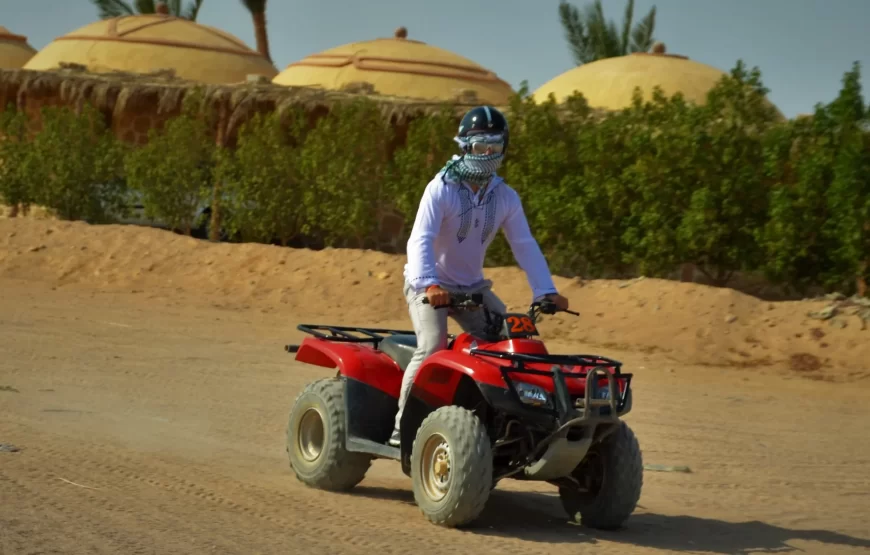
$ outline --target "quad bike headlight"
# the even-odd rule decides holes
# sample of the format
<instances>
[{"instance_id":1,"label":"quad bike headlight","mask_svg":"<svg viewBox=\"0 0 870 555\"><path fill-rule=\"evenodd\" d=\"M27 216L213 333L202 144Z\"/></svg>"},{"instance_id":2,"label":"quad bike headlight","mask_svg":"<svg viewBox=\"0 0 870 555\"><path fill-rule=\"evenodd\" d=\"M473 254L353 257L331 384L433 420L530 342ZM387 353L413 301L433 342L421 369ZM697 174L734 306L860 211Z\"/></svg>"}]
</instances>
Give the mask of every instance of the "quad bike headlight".
<instances>
[{"instance_id":1,"label":"quad bike headlight","mask_svg":"<svg viewBox=\"0 0 870 555\"><path fill-rule=\"evenodd\" d=\"M552 407L552 402L550 396L543 388L533 385L521 382L515 382L515 387L521 401L525 404L538 407Z\"/></svg>"}]
</instances>

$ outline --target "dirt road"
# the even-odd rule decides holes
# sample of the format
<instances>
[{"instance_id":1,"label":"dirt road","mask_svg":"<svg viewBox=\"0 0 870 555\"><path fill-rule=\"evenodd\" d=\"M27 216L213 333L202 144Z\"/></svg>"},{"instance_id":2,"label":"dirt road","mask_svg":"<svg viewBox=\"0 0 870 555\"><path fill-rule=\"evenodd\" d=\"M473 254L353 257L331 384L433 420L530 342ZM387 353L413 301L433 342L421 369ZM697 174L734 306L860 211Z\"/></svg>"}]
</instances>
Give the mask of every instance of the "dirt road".
<instances>
[{"instance_id":1,"label":"dirt road","mask_svg":"<svg viewBox=\"0 0 870 555\"><path fill-rule=\"evenodd\" d=\"M299 338L293 330L302 317L189 306L179 301L132 294L95 293L87 289L2 280L0 293L0 442L20 447L20 452L0 452L0 550L1 554L72 553L455 553L650 553L748 553L752 552L867 553L870 548L870 460L868 388L862 382L848 386L798 378L789 380L745 370L686 367L648 355L607 352L623 359L636 373L635 411L627 418L639 437L647 464L689 465L691 473L647 472L640 508L622 532L600 533L568 524L550 487L506 481L499 485L477 527L466 531L443 530L426 523L415 507L408 481L394 464L378 461L353 494L334 494L303 488L289 472L284 451L284 428L290 404L303 384L328 373L293 363L281 346Z\"/></svg>"}]
</instances>

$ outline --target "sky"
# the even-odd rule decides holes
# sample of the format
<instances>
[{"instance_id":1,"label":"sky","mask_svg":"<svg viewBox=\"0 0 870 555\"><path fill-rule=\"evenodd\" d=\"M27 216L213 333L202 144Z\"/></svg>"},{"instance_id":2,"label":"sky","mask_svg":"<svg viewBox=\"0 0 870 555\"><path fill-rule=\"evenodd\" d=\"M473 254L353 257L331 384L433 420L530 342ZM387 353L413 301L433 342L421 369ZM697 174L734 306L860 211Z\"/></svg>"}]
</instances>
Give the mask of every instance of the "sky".
<instances>
[{"instance_id":1,"label":"sky","mask_svg":"<svg viewBox=\"0 0 870 555\"><path fill-rule=\"evenodd\" d=\"M758 66L771 101L788 117L811 112L817 102L828 102L837 96L843 75L855 61L861 62L863 90L870 89L870 0L635 0L636 21L654 5L658 8L655 38L665 43L668 51L729 71L740 58L750 67ZM517 89L524 79L532 90L574 66L558 17L558 0L268 0L267 16L272 58L279 70L307 55L350 42L392 36L396 27L405 26L410 37L459 53L493 71ZM98 19L97 10L89 0L0 0L0 24L15 33L27 36L32 47L40 49L56 38ZM228 31L254 47L255 43L250 15L239 0L204 0L198 22ZM602 0L606 17L621 23L626 0ZM571 0L580 7L592 0Z\"/></svg>"}]
</instances>

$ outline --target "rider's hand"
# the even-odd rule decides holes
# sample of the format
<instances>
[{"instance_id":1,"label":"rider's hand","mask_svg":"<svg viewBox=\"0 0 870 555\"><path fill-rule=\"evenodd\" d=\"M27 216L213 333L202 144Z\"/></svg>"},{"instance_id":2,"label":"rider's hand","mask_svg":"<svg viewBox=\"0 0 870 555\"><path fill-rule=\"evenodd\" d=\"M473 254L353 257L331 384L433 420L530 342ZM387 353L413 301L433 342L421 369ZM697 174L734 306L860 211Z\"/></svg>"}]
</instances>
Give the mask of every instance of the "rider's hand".
<instances>
[{"instance_id":1,"label":"rider's hand","mask_svg":"<svg viewBox=\"0 0 870 555\"><path fill-rule=\"evenodd\" d=\"M436 285L431 287L426 290L426 295L432 308L436 308L449 305L450 301L450 293Z\"/></svg>"},{"instance_id":2,"label":"rider's hand","mask_svg":"<svg viewBox=\"0 0 870 555\"><path fill-rule=\"evenodd\" d=\"M569 306L569 302L567 298L561 295L557 294L550 294L552 295L547 295L547 299L553 302L559 310L563 311L567 310Z\"/></svg>"}]
</instances>

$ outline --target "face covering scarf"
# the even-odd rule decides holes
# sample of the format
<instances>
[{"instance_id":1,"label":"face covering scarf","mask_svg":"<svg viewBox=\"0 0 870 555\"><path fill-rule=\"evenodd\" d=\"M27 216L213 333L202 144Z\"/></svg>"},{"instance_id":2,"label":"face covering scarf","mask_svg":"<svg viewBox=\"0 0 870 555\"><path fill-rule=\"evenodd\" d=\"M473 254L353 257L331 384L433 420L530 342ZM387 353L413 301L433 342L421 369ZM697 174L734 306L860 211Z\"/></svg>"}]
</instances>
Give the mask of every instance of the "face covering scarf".
<instances>
[{"instance_id":1,"label":"face covering scarf","mask_svg":"<svg viewBox=\"0 0 870 555\"><path fill-rule=\"evenodd\" d=\"M502 134L480 134L465 138L453 138L466 151L462 156L454 155L451 161L445 166L444 170L453 179L481 186L488 184L494 174L500 167L504 159L504 155L501 149L504 139ZM489 145L495 148L491 154L474 154L475 149L484 152Z\"/></svg>"}]
</instances>

